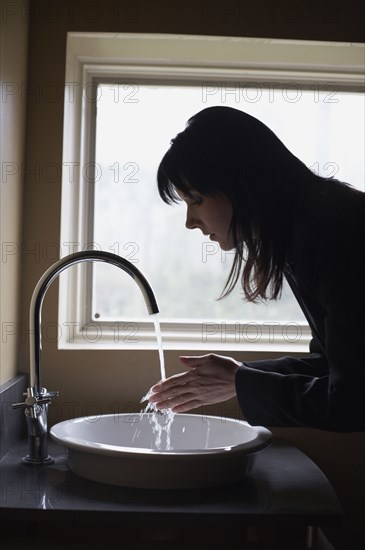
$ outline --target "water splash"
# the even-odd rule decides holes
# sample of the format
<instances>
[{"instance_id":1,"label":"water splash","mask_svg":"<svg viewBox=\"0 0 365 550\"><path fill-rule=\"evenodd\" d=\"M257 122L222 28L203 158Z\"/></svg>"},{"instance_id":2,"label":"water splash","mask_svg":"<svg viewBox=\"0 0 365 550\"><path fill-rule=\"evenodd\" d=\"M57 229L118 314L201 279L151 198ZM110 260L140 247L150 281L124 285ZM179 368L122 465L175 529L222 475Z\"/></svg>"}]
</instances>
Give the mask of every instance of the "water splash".
<instances>
[{"instance_id":1,"label":"water splash","mask_svg":"<svg viewBox=\"0 0 365 550\"><path fill-rule=\"evenodd\" d=\"M175 413L170 409L161 410L157 409L155 404L148 402L145 408L140 413L140 419L142 420L144 414L148 414L148 418L149 422L152 427L152 431L155 435L154 448L157 450L172 450L173 448L171 444L171 427L176 413ZM142 398L141 403L147 400L152 391L150 389L147 394ZM165 438L163 438L163 434L165 434Z\"/></svg>"},{"instance_id":2,"label":"water splash","mask_svg":"<svg viewBox=\"0 0 365 550\"><path fill-rule=\"evenodd\" d=\"M144 409L140 411L139 417L141 421L144 415L148 414L148 420L152 428L152 431L155 435L155 439L153 443L153 448L157 450L173 450L173 447L171 443L171 429L175 414L171 409L159 410L154 403L148 403ZM149 394L149 391L143 399L142 397L141 403L144 402ZM133 440L135 439L138 430L136 428L136 432L134 435ZM162 437L164 433L166 437Z\"/></svg>"}]
</instances>

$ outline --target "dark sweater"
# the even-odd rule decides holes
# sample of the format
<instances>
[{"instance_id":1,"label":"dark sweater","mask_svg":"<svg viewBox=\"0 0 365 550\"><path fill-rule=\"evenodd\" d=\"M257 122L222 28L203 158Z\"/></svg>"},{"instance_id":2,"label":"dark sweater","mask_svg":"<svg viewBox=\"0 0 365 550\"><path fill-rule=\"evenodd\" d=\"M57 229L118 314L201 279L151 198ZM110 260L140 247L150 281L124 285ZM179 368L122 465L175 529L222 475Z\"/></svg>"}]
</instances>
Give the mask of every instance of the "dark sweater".
<instances>
[{"instance_id":1,"label":"dark sweater","mask_svg":"<svg viewBox=\"0 0 365 550\"><path fill-rule=\"evenodd\" d=\"M309 355L303 358L283 357L279 359L245 362L238 370L236 376L236 390L240 405L246 418L252 425L285 426L304 426L343 432L365 430L365 241L365 194L334 180L323 186L308 212L303 208L293 221L292 248L285 275L311 328L313 338L311 342Z\"/></svg>"}]
</instances>

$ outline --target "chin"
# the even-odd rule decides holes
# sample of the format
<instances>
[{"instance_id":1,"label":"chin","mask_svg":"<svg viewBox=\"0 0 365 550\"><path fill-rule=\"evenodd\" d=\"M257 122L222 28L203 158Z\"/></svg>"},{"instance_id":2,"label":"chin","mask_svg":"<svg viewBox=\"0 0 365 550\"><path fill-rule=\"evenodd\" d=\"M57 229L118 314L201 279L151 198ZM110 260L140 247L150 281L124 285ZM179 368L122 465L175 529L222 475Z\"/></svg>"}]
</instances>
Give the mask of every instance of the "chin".
<instances>
[{"instance_id":1,"label":"chin","mask_svg":"<svg viewBox=\"0 0 365 550\"><path fill-rule=\"evenodd\" d=\"M221 250L226 251L231 251L235 250L235 245L234 247L233 243L225 242L219 242L219 247L220 245Z\"/></svg>"}]
</instances>

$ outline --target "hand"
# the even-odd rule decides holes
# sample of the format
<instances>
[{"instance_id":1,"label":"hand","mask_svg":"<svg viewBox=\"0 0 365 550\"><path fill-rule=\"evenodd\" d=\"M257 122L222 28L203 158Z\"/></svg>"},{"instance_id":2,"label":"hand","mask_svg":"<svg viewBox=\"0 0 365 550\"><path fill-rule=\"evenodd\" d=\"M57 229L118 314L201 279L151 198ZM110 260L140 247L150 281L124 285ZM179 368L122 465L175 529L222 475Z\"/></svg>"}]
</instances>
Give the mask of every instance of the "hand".
<instances>
[{"instance_id":1,"label":"hand","mask_svg":"<svg viewBox=\"0 0 365 550\"><path fill-rule=\"evenodd\" d=\"M172 409L173 412L184 412L201 406L221 402L236 396L235 387L235 375L237 370L241 363L229 357L220 356L215 354L208 354L201 356L181 356L180 360L189 370L181 374L174 375L167 379L160 382L151 388L151 393L149 397L149 401L155 404L158 409Z\"/></svg>"}]
</instances>

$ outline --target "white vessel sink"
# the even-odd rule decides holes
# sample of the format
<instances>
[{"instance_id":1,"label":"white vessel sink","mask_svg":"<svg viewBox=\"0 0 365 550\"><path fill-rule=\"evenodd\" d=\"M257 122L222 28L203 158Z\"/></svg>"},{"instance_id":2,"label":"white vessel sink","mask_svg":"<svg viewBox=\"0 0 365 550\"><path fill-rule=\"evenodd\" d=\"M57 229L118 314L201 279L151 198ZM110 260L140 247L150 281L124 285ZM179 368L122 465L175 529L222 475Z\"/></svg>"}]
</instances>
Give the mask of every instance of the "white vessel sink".
<instances>
[{"instance_id":1,"label":"white vessel sink","mask_svg":"<svg viewBox=\"0 0 365 550\"><path fill-rule=\"evenodd\" d=\"M56 424L50 431L52 438L67 448L70 471L91 480L115 485L142 488L166 489L181 488L194 488L224 484L242 480L255 453L269 444L272 436L271 432L265 428L251 426L246 422L234 419L190 414L176 414L171 427L171 442L170 449L166 451L166 442L162 437L161 448L157 448L151 422L152 415L135 413L76 418ZM160 423L165 420L161 416Z\"/></svg>"}]
</instances>

